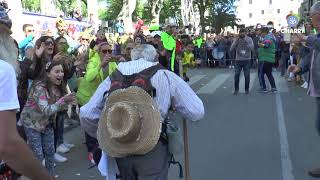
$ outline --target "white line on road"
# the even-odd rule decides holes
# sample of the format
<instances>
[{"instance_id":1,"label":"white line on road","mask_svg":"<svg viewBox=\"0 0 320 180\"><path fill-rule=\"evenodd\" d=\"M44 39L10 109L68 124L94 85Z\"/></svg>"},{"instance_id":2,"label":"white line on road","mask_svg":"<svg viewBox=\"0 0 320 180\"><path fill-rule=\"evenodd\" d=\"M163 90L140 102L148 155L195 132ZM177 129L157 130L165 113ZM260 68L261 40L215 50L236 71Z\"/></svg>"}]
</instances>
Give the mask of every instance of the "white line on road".
<instances>
[{"instance_id":1,"label":"white line on road","mask_svg":"<svg viewBox=\"0 0 320 180\"><path fill-rule=\"evenodd\" d=\"M283 106L280 94L276 94L277 117L278 121L278 127L280 138L280 146L281 158L282 174L283 180L293 180L295 179L293 174L292 163L290 156L290 153L288 140L287 133L284 116L283 107Z\"/></svg>"},{"instance_id":2,"label":"white line on road","mask_svg":"<svg viewBox=\"0 0 320 180\"><path fill-rule=\"evenodd\" d=\"M241 93L245 93L245 79L243 74L242 73L239 85L239 92ZM250 74L250 78L249 91L251 91L253 87L254 81L255 81L257 77L257 73L255 72L251 72Z\"/></svg>"},{"instance_id":3,"label":"white line on road","mask_svg":"<svg viewBox=\"0 0 320 180\"><path fill-rule=\"evenodd\" d=\"M280 72L273 72L276 85L278 92L280 92L284 93L289 92L288 83L285 79L283 79L285 78L280 76Z\"/></svg>"},{"instance_id":4,"label":"white line on road","mask_svg":"<svg viewBox=\"0 0 320 180\"><path fill-rule=\"evenodd\" d=\"M190 80L188 84L191 86L192 85L198 81L205 77L205 75L196 75L191 77L190 76Z\"/></svg>"},{"instance_id":5,"label":"white line on road","mask_svg":"<svg viewBox=\"0 0 320 180\"><path fill-rule=\"evenodd\" d=\"M199 94L211 94L215 92L218 87L219 87L230 77L231 73L227 74L219 74L206 85L201 88L196 92Z\"/></svg>"}]
</instances>

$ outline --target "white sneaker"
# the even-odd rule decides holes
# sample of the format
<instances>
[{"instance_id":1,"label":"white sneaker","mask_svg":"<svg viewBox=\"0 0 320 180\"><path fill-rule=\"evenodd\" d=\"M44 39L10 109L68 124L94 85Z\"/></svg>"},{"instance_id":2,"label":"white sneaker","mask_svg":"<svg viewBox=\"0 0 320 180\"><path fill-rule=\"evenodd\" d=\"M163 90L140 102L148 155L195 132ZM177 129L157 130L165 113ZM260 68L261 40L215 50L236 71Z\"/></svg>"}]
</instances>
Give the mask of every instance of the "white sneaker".
<instances>
[{"instance_id":1,"label":"white sneaker","mask_svg":"<svg viewBox=\"0 0 320 180\"><path fill-rule=\"evenodd\" d=\"M66 153L70 151L70 149L63 144L62 144L58 146L56 150L57 152L65 154L63 153Z\"/></svg>"},{"instance_id":2,"label":"white sneaker","mask_svg":"<svg viewBox=\"0 0 320 180\"><path fill-rule=\"evenodd\" d=\"M308 87L308 83L306 81L305 84L303 88L307 89Z\"/></svg>"},{"instance_id":3,"label":"white sneaker","mask_svg":"<svg viewBox=\"0 0 320 180\"><path fill-rule=\"evenodd\" d=\"M62 144L69 149L70 149L76 146L74 144L64 143Z\"/></svg>"},{"instance_id":4,"label":"white sneaker","mask_svg":"<svg viewBox=\"0 0 320 180\"><path fill-rule=\"evenodd\" d=\"M45 168L45 159L43 159L42 164ZM54 165L55 168L57 166L55 162ZM60 155L59 154L59 156L60 156Z\"/></svg>"},{"instance_id":5,"label":"white sneaker","mask_svg":"<svg viewBox=\"0 0 320 180\"><path fill-rule=\"evenodd\" d=\"M57 153L54 154L54 160L57 162L61 162L59 163L66 162L68 159L65 157L64 157Z\"/></svg>"}]
</instances>

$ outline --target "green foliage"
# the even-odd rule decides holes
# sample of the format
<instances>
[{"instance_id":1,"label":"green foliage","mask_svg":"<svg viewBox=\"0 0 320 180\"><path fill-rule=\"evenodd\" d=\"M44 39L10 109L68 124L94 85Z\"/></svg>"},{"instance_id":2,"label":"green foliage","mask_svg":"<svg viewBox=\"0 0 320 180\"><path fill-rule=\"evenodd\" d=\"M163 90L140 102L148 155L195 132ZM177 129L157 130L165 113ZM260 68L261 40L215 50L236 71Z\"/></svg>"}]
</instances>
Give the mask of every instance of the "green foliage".
<instances>
[{"instance_id":1,"label":"green foliage","mask_svg":"<svg viewBox=\"0 0 320 180\"><path fill-rule=\"evenodd\" d=\"M161 24L165 23L165 19L169 18L170 17L176 18L178 21L179 22L180 22L182 18L181 17L181 8L180 10L181 5L181 1L179 0L165 0L162 8L160 14L160 24Z\"/></svg>"},{"instance_id":2,"label":"green foliage","mask_svg":"<svg viewBox=\"0 0 320 180\"><path fill-rule=\"evenodd\" d=\"M27 10L31 12L40 12L40 0L22 0L21 3L22 3L22 7L26 10Z\"/></svg>"},{"instance_id":3,"label":"green foliage","mask_svg":"<svg viewBox=\"0 0 320 180\"><path fill-rule=\"evenodd\" d=\"M102 20L108 21L117 19L118 16L121 11L123 4L123 0L107 0L108 6L109 7L106 7L100 8L98 14L99 14L99 18Z\"/></svg>"},{"instance_id":4,"label":"green foliage","mask_svg":"<svg viewBox=\"0 0 320 180\"><path fill-rule=\"evenodd\" d=\"M220 33L222 28L229 26L233 26L237 25L237 23L238 19L237 19L234 11L235 7L234 6L234 1L236 0L216 0L211 12L211 23L209 23L213 26L216 31L216 33Z\"/></svg>"},{"instance_id":5,"label":"green foliage","mask_svg":"<svg viewBox=\"0 0 320 180\"><path fill-rule=\"evenodd\" d=\"M136 8L135 11L134 10L132 17L133 15L133 21L137 21L137 17L139 17L144 20L144 21L146 24L150 23L152 19L151 18L151 12L150 8L147 4L146 2L142 2L141 0L137 0Z\"/></svg>"},{"instance_id":6,"label":"green foliage","mask_svg":"<svg viewBox=\"0 0 320 180\"><path fill-rule=\"evenodd\" d=\"M221 32L221 28L223 28L227 26L233 26L237 24L237 21L234 10L235 9L234 4L235 0L195 0L194 3L196 9L198 9L200 16L200 23L202 30L202 32L207 32L205 28L209 26L214 29L216 33L220 33ZM205 16L205 12L210 12L209 16Z\"/></svg>"},{"instance_id":7,"label":"green foliage","mask_svg":"<svg viewBox=\"0 0 320 180\"><path fill-rule=\"evenodd\" d=\"M57 0L56 6L57 10L59 10L65 13L66 16L70 16L72 15L74 10L77 6L77 0ZM41 10L41 0L21 0L23 8L29 11L34 12L40 12ZM86 0L82 0L81 3L82 16L87 16L87 7ZM42 12L40 13L44 13L46 12Z\"/></svg>"}]
</instances>

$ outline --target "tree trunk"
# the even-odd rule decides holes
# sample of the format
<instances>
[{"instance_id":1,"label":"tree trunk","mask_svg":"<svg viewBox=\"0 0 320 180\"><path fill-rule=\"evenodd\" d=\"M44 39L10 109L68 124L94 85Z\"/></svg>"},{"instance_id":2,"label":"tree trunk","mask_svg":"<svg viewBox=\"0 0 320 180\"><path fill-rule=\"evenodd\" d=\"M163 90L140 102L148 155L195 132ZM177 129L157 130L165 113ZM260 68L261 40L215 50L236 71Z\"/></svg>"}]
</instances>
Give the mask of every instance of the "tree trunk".
<instances>
[{"instance_id":1,"label":"tree trunk","mask_svg":"<svg viewBox=\"0 0 320 180\"><path fill-rule=\"evenodd\" d=\"M149 0L148 3L150 7L151 10L152 20L155 20L157 24L159 24L159 20L160 14L161 8L162 10L164 0Z\"/></svg>"},{"instance_id":2,"label":"tree trunk","mask_svg":"<svg viewBox=\"0 0 320 180\"><path fill-rule=\"evenodd\" d=\"M184 27L185 26L190 25L188 24L192 24L194 27L195 20L194 18L195 16L193 8L193 0L181 0L181 14Z\"/></svg>"},{"instance_id":3,"label":"tree trunk","mask_svg":"<svg viewBox=\"0 0 320 180\"><path fill-rule=\"evenodd\" d=\"M205 18L204 13L205 15L205 9L203 8L204 9L199 8L200 20L201 30L202 32L200 33L204 33L205 31Z\"/></svg>"},{"instance_id":4,"label":"tree trunk","mask_svg":"<svg viewBox=\"0 0 320 180\"><path fill-rule=\"evenodd\" d=\"M123 0L123 6L121 11L118 16L118 19L123 19L125 28L125 31L131 33L129 32L134 32L133 24L132 19L132 14L134 11L135 10L137 1L135 0Z\"/></svg>"}]
</instances>

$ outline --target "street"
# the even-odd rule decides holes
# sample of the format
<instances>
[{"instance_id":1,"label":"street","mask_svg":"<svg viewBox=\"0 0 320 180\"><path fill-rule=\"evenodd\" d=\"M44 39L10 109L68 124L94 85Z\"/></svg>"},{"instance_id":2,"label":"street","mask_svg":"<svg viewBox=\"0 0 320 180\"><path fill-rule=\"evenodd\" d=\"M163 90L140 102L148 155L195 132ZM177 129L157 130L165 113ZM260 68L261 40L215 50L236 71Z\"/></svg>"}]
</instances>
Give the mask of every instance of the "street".
<instances>
[{"instance_id":1,"label":"street","mask_svg":"<svg viewBox=\"0 0 320 180\"><path fill-rule=\"evenodd\" d=\"M244 94L244 79L242 73L240 81L240 94L236 96L232 94L234 70L226 69L212 69L204 68L193 70L189 73L190 81L189 83L203 101L205 108L205 118L195 123L188 122L189 138L190 174L192 180L311 180L306 171L320 166L320 138L315 131L315 104L314 99L308 96L305 89L301 88L294 83L289 83L282 78L278 72L273 72L279 92L277 94L263 93L258 93L259 83L256 71L252 70L250 75L251 79L250 87L251 91L250 95ZM101 180L106 178L101 177L96 167L89 170L90 163L87 159L86 147L83 143L84 137L82 130L78 127L66 133L65 137L66 141L77 145L66 156L69 160L65 163L57 164L57 172L62 180L83 180L90 179ZM179 171L177 166L171 165L168 180L178 180ZM183 163L183 153L175 157ZM180 122L181 117L174 117Z\"/></svg>"}]
</instances>

